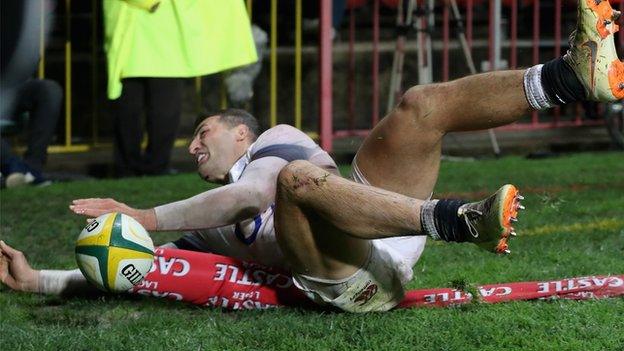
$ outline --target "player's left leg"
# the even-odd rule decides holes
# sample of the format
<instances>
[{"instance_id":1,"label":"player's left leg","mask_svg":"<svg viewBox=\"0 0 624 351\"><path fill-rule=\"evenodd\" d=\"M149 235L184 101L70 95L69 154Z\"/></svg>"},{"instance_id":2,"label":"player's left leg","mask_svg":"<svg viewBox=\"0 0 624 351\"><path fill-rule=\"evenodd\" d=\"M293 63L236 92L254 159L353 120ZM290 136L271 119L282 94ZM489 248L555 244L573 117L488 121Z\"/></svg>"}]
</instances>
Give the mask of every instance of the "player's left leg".
<instances>
[{"instance_id":1,"label":"player's left leg","mask_svg":"<svg viewBox=\"0 0 624 351\"><path fill-rule=\"evenodd\" d=\"M468 241L479 245L490 251L506 251L506 239L512 234L511 223L516 216L519 205L517 190L511 185L504 186L497 193L482 201L474 203L456 200L442 200L435 202L418 200L377 188L353 182L334 175L306 161L295 161L286 166L279 174L275 218L277 240L294 274L295 280L311 291L322 293L323 300L329 300L337 306L347 310L360 311L390 308L402 298L402 282L411 278L411 266L405 264L403 256L374 239L407 236L427 235L448 241L463 242ZM368 307L357 307L345 300L345 294L356 300L367 287L370 280L381 293Z\"/></svg>"},{"instance_id":2,"label":"player's left leg","mask_svg":"<svg viewBox=\"0 0 624 351\"><path fill-rule=\"evenodd\" d=\"M287 165L280 173L278 180L277 204L280 208L277 212L289 219L298 212L304 217L312 214L318 219L328 222L338 230L355 238L368 240L411 235L431 235L427 228L423 228L423 220L427 220L422 214L423 208L428 202L378 188L354 182L332 174L306 161L294 161ZM495 208L494 217L516 218L521 198L513 185L502 186L499 191L484 201L470 204L463 200L460 210L463 213L477 212L488 213ZM488 225L484 222L478 225L482 234L501 224ZM462 220L471 220L470 215ZM505 222L513 222L512 218ZM443 217L436 219L442 221Z\"/></svg>"},{"instance_id":3,"label":"player's left leg","mask_svg":"<svg viewBox=\"0 0 624 351\"><path fill-rule=\"evenodd\" d=\"M380 252L369 238L394 232L406 235L419 229L419 219L416 209L418 202L399 196L392 196L398 216L390 214L390 218L396 219L397 223L386 220L381 213L388 213L387 204L381 204L377 198L386 193L382 190L376 194L377 189L365 187L334 175L305 161L296 161L283 168L279 175L274 222L277 240L292 273L294 283L314 301L323 304L330 304L346 311L359 312L391 309L403 299L402 276L391 256ZM363 217L358 210L362 207L369 211ZM369 221L370 217L379 219L380 223Z\"/></svg>"}]
</instances>

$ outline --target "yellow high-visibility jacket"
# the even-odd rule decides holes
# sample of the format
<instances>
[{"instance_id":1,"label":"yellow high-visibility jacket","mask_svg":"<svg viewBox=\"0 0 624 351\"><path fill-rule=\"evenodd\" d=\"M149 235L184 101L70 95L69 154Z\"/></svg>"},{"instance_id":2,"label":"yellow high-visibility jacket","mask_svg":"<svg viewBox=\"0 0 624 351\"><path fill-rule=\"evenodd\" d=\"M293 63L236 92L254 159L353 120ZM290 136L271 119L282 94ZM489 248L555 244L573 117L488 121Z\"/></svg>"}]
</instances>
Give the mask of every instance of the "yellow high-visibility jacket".
<instances>
[{"instance_id":1,"label":"yellow high-visibility jacket","mask_svg":"<svg viewBox=\"0 0 624 351\"><path fill-rule=\"evenodd\" d=\"M122 88L121 79L131 77L194 77L218 72L255 62L257 57L252 35L249 18L243 0L103 0L105 38L104 45L107 56L108 82L108 98L115 99L121 95Z\"/></svg>"}]
</instances>

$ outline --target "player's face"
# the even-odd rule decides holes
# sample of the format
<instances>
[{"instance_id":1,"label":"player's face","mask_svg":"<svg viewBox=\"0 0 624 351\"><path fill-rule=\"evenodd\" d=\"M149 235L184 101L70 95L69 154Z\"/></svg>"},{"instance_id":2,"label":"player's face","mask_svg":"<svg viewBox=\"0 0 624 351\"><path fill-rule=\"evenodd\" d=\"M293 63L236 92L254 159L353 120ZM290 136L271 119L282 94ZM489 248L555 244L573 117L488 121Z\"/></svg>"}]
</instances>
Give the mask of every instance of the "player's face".
<instances>
[{"instance_id":1,"label":"player's face","mask_svg":"<svg viewBox=\"0 0 624 351\"><path fill-rule=\"evenodd\" d=\"M228 172L236 161L242 156L247 147L246 140L241 138L237 127L231 128L220 122L220 116L213 116L205 119L197 128L192 141L189 147L189 151L195 158L199 174L205 181L221 183L226 181Z\"/></svg>"}]
</instances>

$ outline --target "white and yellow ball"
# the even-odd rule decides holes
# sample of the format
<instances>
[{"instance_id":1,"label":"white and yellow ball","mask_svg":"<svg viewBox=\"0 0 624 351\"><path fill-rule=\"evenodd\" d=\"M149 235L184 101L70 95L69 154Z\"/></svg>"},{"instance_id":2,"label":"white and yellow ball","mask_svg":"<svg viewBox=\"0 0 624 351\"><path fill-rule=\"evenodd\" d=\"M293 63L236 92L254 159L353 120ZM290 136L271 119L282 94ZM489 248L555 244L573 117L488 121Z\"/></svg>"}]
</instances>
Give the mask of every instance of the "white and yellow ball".
<instances>
[{"instance_id":1,"label":"white and yellow ball","mask_svg":"<svg viewBox=\"0 0 624 351\"><path fill-rule=\"evenodd\" d=\"M82 231L77 239L75 252L78 266L85 277L93 284L102 290L110 292L121 292L126 291L142 281L149 271L153 263L154 251L153 243L149 235L142 225L133 218L127 215L119 213L109 213L100 216L86 226Z\"/></svg>"}]
</instances>

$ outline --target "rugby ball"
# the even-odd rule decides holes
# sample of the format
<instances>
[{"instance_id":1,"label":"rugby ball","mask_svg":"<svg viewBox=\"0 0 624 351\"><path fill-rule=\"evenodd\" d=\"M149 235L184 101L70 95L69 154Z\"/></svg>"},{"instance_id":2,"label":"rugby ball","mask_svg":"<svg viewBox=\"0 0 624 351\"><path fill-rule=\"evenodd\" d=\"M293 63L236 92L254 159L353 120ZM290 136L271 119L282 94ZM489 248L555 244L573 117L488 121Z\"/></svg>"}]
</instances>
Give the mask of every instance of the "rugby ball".
<instances>
[{"instance_id":1,"label":"rugby ball","mask_svg":"<svg viewBox=\"0 0 624 351\"><path fill-rule=\"evenodd\" d=\"M112 292L125 292L142 281L149 271L153 263L154 253L153 243L148 233L139 222L127 215L119 213L107 213L96 218L84 228L77 239L75 251L77 264L82 273L88 281L103 291Z\"/></svg>"}]
</instances>

